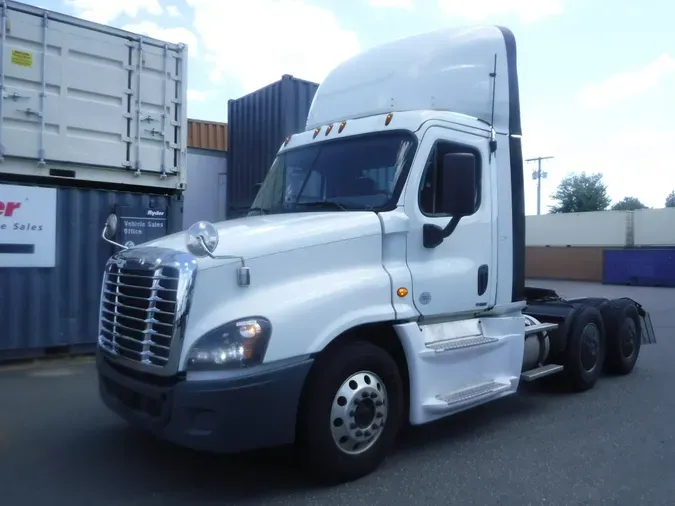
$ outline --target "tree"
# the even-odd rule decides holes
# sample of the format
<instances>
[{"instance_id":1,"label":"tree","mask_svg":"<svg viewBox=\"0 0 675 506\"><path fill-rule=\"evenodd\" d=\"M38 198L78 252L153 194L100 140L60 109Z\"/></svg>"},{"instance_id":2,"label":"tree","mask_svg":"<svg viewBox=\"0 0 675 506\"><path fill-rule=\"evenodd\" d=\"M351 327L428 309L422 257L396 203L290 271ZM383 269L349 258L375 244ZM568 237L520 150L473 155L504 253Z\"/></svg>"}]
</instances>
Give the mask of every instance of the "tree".
<instances>
[{"instance_id":1,"label":"tree","mask_svg":"<svg viewBox=\"0 0 675 506\"><path fill-rule=\"evenodd\" d=\"M665 207L668 208L674 208L675 206L675 191L671 191L671 192L667 197L665 203Z\"/></svg>"},{"instance_id":2,"label":"tree","mask_svg":"<svg viewBox=\"0 0 675 506\"><path fill-rule=\"evenodd\" d=\"M552 200L557 201L557 205L551 206L550 213L565 213L578 212L601 211L605 210L609 207L611 200L607 193L607 188L602 179L602 174L587 174L583 172L580 174L572 174L565 177L558 186L556 192L551 195Z\"/></svg>"},{"instance_id":3,"label":"tree","mask_svg":"<svg viewBox=\"0 0 675 506\"><path fill-rule=\"evenodd\" d=\"M630 211L644 209L648 208L638 199L634 197L626 197L613 205L611 209L619 211Z\"/></svg>"}]
</instances>

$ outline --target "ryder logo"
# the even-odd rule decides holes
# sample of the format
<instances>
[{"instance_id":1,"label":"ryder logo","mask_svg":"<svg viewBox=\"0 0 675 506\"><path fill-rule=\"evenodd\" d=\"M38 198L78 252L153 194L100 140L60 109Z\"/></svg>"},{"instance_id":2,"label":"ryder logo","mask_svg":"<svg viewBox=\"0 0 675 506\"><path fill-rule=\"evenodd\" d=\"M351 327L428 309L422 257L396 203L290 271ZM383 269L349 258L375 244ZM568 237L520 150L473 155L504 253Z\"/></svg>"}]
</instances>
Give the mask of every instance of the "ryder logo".
<instances>
[{"instance_id":1,"label":"ryder logo","mask_svg":"<svg viewBox=\"0 0 675 506\"><path fill-rule=\"evenodd\" d=\"M15 211L21 207L21 203L19 202L8 201L6 202L0 201L0 217L12 217Z\"/></svg>"}]
</instances>

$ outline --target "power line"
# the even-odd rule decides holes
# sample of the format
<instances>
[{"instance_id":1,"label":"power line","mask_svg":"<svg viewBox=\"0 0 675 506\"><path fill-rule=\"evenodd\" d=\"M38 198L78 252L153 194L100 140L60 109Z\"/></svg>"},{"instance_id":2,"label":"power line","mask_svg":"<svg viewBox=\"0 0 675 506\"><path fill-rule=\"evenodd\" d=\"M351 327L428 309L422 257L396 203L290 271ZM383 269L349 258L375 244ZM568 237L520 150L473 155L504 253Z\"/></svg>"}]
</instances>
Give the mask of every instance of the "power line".
<instances>
[{"instance_id":1,"label":"power line","mask_svg":"<svg viewBox=\"0 0 675 506\"><path fill-rule=\"evenodd\" d=\"M537 169L533 171L532 176L533 180L537 180L537 215L541 215L541 179L547 179L547 172L542 172L541 168L541 164L542 160L546 160L555 158L552 156L546 156L544 157L537 157L524 160L529 163L530 162L537 161Z\"/></svg>"}]
</instances>

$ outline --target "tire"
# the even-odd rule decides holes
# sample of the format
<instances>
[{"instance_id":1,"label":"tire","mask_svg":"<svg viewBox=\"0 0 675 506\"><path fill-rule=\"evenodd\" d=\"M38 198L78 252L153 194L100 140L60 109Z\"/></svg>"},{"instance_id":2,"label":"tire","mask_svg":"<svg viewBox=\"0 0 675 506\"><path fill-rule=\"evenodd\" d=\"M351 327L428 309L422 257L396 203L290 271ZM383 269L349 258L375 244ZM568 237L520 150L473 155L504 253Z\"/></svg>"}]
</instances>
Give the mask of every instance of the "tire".
<instances>
[{"instance_id":1,"label":"tire","mask_svg":"<svg viewBox=\"0 0 675 506\"><path fill-rule=\"evenodd\" d=\"M604 321L599 309L589 304L584 304L573 312L570 316L572 320L569 325L567 346L564 356L564 374L571 389L577 392L582 392L593 388L603 371L605 358L606 340Z\"/></svg>"},{"instance_id":2,"label":"tire","mask_svg":"<svg viewBox=\"0 0 675 506\"><path fill-rule=\"evenodd\" d=\"M641 333L642 329L638 309L632 301L625 299L616 299L607 302L602 309L603 318L605 323L607 338L607 343L605 367L607 373L619 375L626 375L631 373L637 361L640 352L642 337Z\"/></svg>"},{"instance_id":3,"label":"tire","mask_svg":"<svg viewBox=\"0 0 675 506\"><path fill-rule=\"evenodd\" d=\"M383 461L392 449L401 424L404 402L404 388L397 364L385 350L368 342L359 341L347 344L324 357L315 367L310 377L300 409L296 441L303 463L314 478L323 483L340 483L360 478L375 470Z\"/></svg>"}]
</instances>

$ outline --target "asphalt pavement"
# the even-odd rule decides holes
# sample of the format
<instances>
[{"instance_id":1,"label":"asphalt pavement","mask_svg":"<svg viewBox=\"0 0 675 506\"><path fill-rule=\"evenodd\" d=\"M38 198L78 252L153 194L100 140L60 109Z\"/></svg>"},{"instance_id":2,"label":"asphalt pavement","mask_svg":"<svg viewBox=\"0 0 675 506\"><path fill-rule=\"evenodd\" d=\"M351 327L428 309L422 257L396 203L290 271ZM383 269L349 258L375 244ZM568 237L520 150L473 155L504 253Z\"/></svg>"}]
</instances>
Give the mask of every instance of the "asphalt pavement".
<instances>
[{"instance_id":1,"label":"asphalt pavement","mask_svg":"<svg viewBox=\"0 0 675 506\"><path fill-rule=\"evenodd\" d=\"M179 449L128 427L99 402L94 364L82 359L0 369L0 506L153 506L253 504L268 505L456 505L460 506L481 505L675 505L675 399L672 393L675 382L675 342L675 289L632 288L545 282L538 284L558 288L565 296L588 295L632 296L651 311L659 343L644 347L634 374L624 378L603 378L592 391L581 394L566 393L549 384L529 386L516 395L426 427L414 429L402 438L396 451L378 471L356 482L323 489L306 482L292 463L289 452L283 449L235 457L216 456Z\"/></svg>"}]
</instances>

